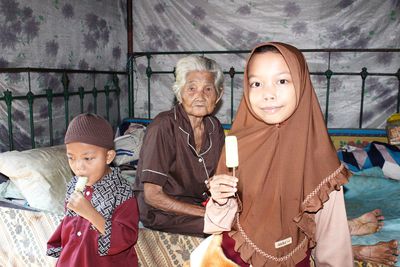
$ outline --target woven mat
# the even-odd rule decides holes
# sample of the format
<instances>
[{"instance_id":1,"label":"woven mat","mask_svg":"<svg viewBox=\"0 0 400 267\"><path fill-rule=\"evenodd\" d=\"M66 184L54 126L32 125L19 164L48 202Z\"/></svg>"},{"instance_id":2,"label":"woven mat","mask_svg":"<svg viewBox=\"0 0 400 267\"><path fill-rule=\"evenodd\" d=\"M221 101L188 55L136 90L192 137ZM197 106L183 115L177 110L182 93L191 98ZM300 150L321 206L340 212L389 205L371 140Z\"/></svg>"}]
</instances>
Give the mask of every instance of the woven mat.
<instances>
[{"instance_id":1,"label":"woven mat","mask_svg":"<svg viewBox=\"0 0 400 267\"><path fill-rule=\"evenodd\" d=\"M63 217L62 215L44 212L35 212L4 207L0 207L0 267L49 267L55 265L56 259L49 257L45 255L47 240L54 231ZM202 238L183 235L160 232L147 229L140 229L136 249L139 260L139 266L148 267L162 266L165 267L176 267L183 266L184 262L189 260L190 254L201 242ZM360 267L369 267L374 265L359 262L355 262L355 266Z\"/></svg>"},{"instance_id":2,"label":"woven mat","mask_svg":"<svg viewBox=\"0 0 400 267\"><path fill-rule=\"evenodd\" d=\"M56 259L45 255L47 241L58 225L62 218L62 215L42 212L35 212L4 207L0 207L0 266L25 267L41 267L54 266ZM198 245L203 239L184 235L166 233L144 229L140 229L136 249L139 259L139 265L151 267L160 266L169 266L173 267L182 266L184 261L189 260L190 254Z\"/></svg>"}]
</instances>

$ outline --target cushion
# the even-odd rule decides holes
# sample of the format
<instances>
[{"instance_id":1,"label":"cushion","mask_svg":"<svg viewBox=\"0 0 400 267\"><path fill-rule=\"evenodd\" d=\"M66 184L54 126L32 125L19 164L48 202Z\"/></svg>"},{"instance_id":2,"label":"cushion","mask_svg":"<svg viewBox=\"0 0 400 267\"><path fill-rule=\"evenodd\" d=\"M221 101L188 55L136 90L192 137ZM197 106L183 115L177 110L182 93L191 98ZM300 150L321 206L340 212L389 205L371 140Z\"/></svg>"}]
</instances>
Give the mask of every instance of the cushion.
<instances>
[{"instance_id":1,"label":"cushion","mask_svg":"<svg viewBox=\"0 0 400 267\"><path fill-rule=\"evenodd\" d=\"M31 207L44 210L60 213L64 212L64 202L67 184L72 177L72 173L70 169L66 155L66 150L64 145L50 147L33 149L20 152L14 151L5 152L0 154L0 172L7 176L20 191L22 195L28 202Z\"/></svg>"},{"instance_id":2,"label":"cushion","mask_svg":"<svg viewBox=\"0 0 400 267\"><path fill-rule=\"evenodd\" d=\"M141 147L145 133L145 128L142 124L131 123L128 128L124 133L125 134L114 139L115 146L116 156L113 162L115 166L120 166L134 161L139 159L139 155Z\"/></svg>"},{"instance_id":3,"label":"cushion","mask_svg":"<svg viewBox=\"0 0 400 267\"><path fill-rule=\"evenodd\" d=\"M366 147L370 142L376 141L386 143L388 142L385 129L365 129L343 128L340 129L336 128L328 128L328 132L335 147L337 149L341 148L345 146L351 146L355 147L362 148Z\"/></svg>"}]
</instances>

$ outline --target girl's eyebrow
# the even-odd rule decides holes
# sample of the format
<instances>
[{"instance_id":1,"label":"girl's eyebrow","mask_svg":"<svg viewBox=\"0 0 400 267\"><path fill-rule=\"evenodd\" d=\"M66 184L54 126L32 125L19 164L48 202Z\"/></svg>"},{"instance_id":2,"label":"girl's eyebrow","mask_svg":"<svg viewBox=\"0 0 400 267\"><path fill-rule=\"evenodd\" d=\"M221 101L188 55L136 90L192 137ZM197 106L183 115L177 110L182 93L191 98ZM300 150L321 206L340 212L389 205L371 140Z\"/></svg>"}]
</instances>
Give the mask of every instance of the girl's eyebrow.
<instances>
[{"instance_id":1,"label":"girl's eyebrow","mask_svg":"<svg viewBox=\"0 0 400 267\"><path fill-rule=\"evenodd\" d=\"M291 75L290 71L285 71L278 74L279 75L286 74Z\"/></svg>"},{"instance_id":2,"label":"girl's eyebrow","mask_svg":"<svg viewBox=\"0 0 400 267\"><path fill-rule=\"evenodd\" d=\"M282 72L275 74L276 76L283 75L291 75L291 73L286 71ZM248 75L248 79L255 78L256 78L262 75Z\"/></svg>"}]
</instances>

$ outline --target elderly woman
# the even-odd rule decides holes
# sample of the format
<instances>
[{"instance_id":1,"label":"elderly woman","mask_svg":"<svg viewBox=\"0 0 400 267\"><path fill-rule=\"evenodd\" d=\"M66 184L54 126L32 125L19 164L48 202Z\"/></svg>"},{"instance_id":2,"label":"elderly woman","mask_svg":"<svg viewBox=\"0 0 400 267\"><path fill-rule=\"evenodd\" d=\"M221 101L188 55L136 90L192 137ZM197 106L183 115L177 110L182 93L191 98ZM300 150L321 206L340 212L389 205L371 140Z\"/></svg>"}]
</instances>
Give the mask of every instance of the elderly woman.
<instances>
[{"instance_id":1,"label":"elderly woman","mask_svg":"<svg viewBox=\"0 0 400 267\"><path fill-rule=\"evenodd\" d=\"M191 55L179 60L176 67L176 81L172 88L179 103L168 111L160 113L147 128L140 154L136 180L134 186L135 191L138 201L141 221L145 227L168 232L195 235L203 235L204 215L205 208L202 204L207 198L207 189L205 181L214 174L224 141L224 133L221 125L217 118L211 115L223 93L223 73L219 65L213 60L204 57Z\"/></svg>"}]
</instances>

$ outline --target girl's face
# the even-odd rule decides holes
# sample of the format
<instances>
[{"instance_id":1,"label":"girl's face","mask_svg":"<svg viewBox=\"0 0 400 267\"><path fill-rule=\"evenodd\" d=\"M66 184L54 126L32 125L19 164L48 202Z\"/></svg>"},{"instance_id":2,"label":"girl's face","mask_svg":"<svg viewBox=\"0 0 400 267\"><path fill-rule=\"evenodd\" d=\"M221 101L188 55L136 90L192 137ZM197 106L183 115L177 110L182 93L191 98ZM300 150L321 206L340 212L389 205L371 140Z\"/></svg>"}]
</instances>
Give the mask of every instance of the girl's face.
<instances>
[{"instance_id":1,"label":"girl's face","mask_svg":"<svg viewBox=\"0 0 400 267\"><path fill-rule=\"evenodd\" d=\"M182 102L183 107L189 117L203 117L212 113L214 109L217 102L217 93L214 84L214 74L210 72L204 71L192 71L187 74L186 78L186 82L181 92Z\"/></svg>"},{"instance_id":2,"label":"girl's face","mask_svg":"<svg viewBox=\"0 0 400 267\"><path fill-rule=\"evenodd\" d=\"M97 146L79 142L72 143L66 144L67 155L70 167L76 176L84 176L88 177L88 181L86 185L91 186L99 180L104 176L110 172L110 167L107 165L111 163L115 156L115 151L104 148Z\"/></svg>"},{"instance_id":3,"label":"girl's face","mask_svg":"<svg viewBox=\"0 0 400 267\"><path fill-rule=\"evenodd\" d=\"M267 124L276 124L281 123L290 117L293 113L297 105L296 94L291 74L287 65L283 57L280 53L272 52L254 53L248 65L248 74L249 96L250 104L255 114Z\"/></svg>"}]
</instances>

